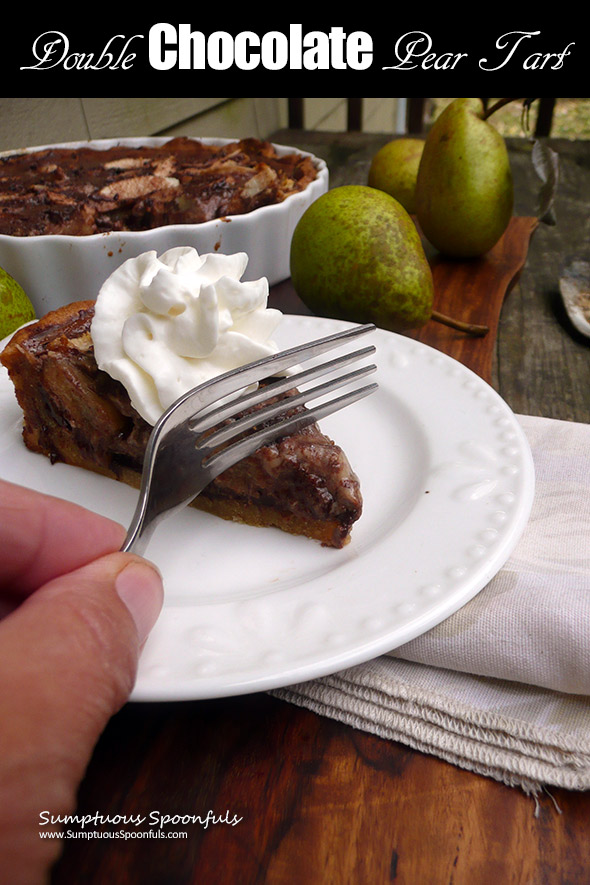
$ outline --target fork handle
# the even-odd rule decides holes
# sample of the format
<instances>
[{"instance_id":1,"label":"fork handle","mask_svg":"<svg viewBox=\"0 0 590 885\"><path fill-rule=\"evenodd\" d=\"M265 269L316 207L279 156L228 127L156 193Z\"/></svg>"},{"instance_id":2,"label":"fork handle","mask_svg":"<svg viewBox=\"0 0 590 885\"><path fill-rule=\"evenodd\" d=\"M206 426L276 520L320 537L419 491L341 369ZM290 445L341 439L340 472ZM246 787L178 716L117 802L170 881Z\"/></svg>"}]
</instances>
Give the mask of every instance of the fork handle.
<instances>
[{"instance_id":1,"label":"fork handle","mask_svg":"<svg viewBox=\"0 0 590 885\"><path fill-rule=\"evenodd\" d=\"M121 552L133 553L143 556L155 529L155 522L148 523L140 517L139 519L134 519L129 528L124 542L120 549Z\"/></svg>"}]
</instances>

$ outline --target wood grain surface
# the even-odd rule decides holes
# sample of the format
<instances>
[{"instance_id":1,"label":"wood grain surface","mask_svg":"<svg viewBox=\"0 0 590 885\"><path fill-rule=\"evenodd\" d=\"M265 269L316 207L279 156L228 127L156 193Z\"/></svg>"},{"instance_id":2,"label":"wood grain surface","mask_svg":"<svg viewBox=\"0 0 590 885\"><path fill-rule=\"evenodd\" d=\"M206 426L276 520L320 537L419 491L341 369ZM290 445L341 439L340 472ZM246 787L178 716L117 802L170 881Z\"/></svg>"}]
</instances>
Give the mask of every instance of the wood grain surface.
<instances>
[{"instance_id":1,"label":"wood grain surface","mask_svg":"<svg viewBox=\"0 0 590 885\"><path fill-rule=\"evenodd\" d=\"M577 885L590 881L590 795L553 788L535 800L522 791L293 706L263 693L249 696L200 702L127 705L110 723L96 749L80 792L78 813L205 814L240 816L240 824L189 825L186 839L69 840L52 877L55 885L78 883L125 885L226 885L382 885L393 882L403 885ZM587 231L590 198L588 146L565 146L562 190L557 205L560 229L539 228L531 240L535 216L525 199L497 254L468 268L434 263L438 308L464 310L464 295L478 280L472 320L490 324L489 337L472 339L430 322L416 336L458 358L494 384L517 411L589 421L588 346L573 335L555 307L556 275L567 239L570 251ZM333 183L364 181L371 156L388 137L345 133L282 133L274 139L319 153L328 159ZM514 144L511 153L524 197L529 191L528 145ZM289 313L306 312L288 282L273 290L273 300Z\"/></svg>"},{"instance_id":2,"label":"wood grain surface","mask_svg":"<svg viewBox=\"0 0 590 885\"><path fill-rule=\"evenodd\" d=\"M501 311L505 300L518 280L526 262L530 240L538 225L537 218L514 216L499 242L484 256L466 261L453 260L436 255L430 258L433 275L435 296L434 308L443 314L463 322L486 326L489 332L483 337L470 335L432 320L423 328L408 335L454 357L490 383L492 379L494 359L497 343L497 334Z\"/></svg>"}]
</instances>

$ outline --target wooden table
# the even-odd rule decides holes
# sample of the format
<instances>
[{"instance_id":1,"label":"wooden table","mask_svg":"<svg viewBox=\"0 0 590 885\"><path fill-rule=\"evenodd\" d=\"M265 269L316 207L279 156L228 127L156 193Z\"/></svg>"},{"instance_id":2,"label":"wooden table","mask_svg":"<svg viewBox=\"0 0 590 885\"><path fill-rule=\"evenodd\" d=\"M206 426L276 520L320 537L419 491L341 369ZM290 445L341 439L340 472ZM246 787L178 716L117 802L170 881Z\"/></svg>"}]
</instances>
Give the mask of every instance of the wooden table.
<instances>
[{"instance_id":1,"label":"wooden table","mask_svg":"<svg viewBox=\"0 0 590 885\"><path fill-rule=\"evenodd\" d=\"M176 703L128 704L110 723L96 749L80 793L78 813L135 814L213 813L241 817L240 824L176 827L188 831L188 839L68 840L52 880L56 883L137 883L141 885L183 885L187 883L376 885L394 881L404 885L542 883L584 883L590 881L590 794L552 789L560 814L549 797L541 798L537 816L534 801L519 790L295 707L263 693L229 699ZM590 234L590 143L553 142L561 157L560 186L556 200L557 226L540 225L533 235L525 267L502 308L490 354L490 380L516 412L590 423L590 343L571 330L558 299L558 270L569 254L587 254ZM369 160L388 135L280 131L272 139L313 151L328 161L332 184L365 183ZM515 140L509 144L516 181L516 214L534 216L539 183L531 166L529 145ZM273 301L289 312L305 311L288 282L273 291ZM452 334L439 346L455 355L458 337Z\"/></svg>"}]
</instances>

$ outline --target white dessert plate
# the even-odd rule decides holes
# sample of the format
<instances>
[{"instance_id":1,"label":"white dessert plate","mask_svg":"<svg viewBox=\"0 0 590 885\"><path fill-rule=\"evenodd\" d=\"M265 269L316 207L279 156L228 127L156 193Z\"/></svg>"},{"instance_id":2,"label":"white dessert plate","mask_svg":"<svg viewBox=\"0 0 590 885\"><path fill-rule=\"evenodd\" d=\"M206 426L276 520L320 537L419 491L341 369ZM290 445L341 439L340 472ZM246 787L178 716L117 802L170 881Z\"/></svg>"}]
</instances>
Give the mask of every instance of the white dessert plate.
<instances>
[{"instance_id":1,"label":"white dessert plate","mask_svg":"<svg viewBox=\"0 0 590 885\"><path fill-rule=\"evenodd\" d=\"M260 529L227 522L189 508L159 527L147 553L162 569L167 590L163 612L145 647L132 699L139 701L203 699L272 689L326 675L388 652L435 626L474 597L505 563L527 523L534 492L534 472L530 449L515 415L493 389L460 363L407 337L378 330L369 337L376 346L378 392L321 423L322 428L344 448L361 481L365 508L345 549L336 550L272 529ZM67 465L55 464L26 450L21 438L21 415L5 369L0 377L0 476L74 501L127 524L133 514L137 493L124 485ZM335 332L348 324L327 319L285 316L276 338L283 347Z\"/></svg>"}]
</instances>

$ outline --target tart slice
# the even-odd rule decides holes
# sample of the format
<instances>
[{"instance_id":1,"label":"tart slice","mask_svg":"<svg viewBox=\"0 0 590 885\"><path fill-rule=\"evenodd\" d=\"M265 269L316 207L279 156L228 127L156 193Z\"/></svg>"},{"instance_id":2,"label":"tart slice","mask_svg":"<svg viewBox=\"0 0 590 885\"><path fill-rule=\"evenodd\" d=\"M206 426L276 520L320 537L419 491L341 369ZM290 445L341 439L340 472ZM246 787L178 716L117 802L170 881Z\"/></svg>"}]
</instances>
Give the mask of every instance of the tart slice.
<instances>
[{"instance_id":1,"label":"tart slice","mask_svg":"<svg viewBox=\"0 0 590 885\"><path fill-rule=\"evenodd\" d=\"M29 449L59 461L89 469L139 488L145 449L152 427L133 407L125 387L97 366L90 329L95 302L84 301L60 308L14 334L0 357L15 387L16 396L24 414L23 439ZM315 424L263 447L214 479L194 501L193 506L225 518L257 526L271 526L320 541L325 546L340 548L349 540L351 528L362 512L362 499L358 480L341 448L323 434Z\"/></svg>"}]
</instances>

